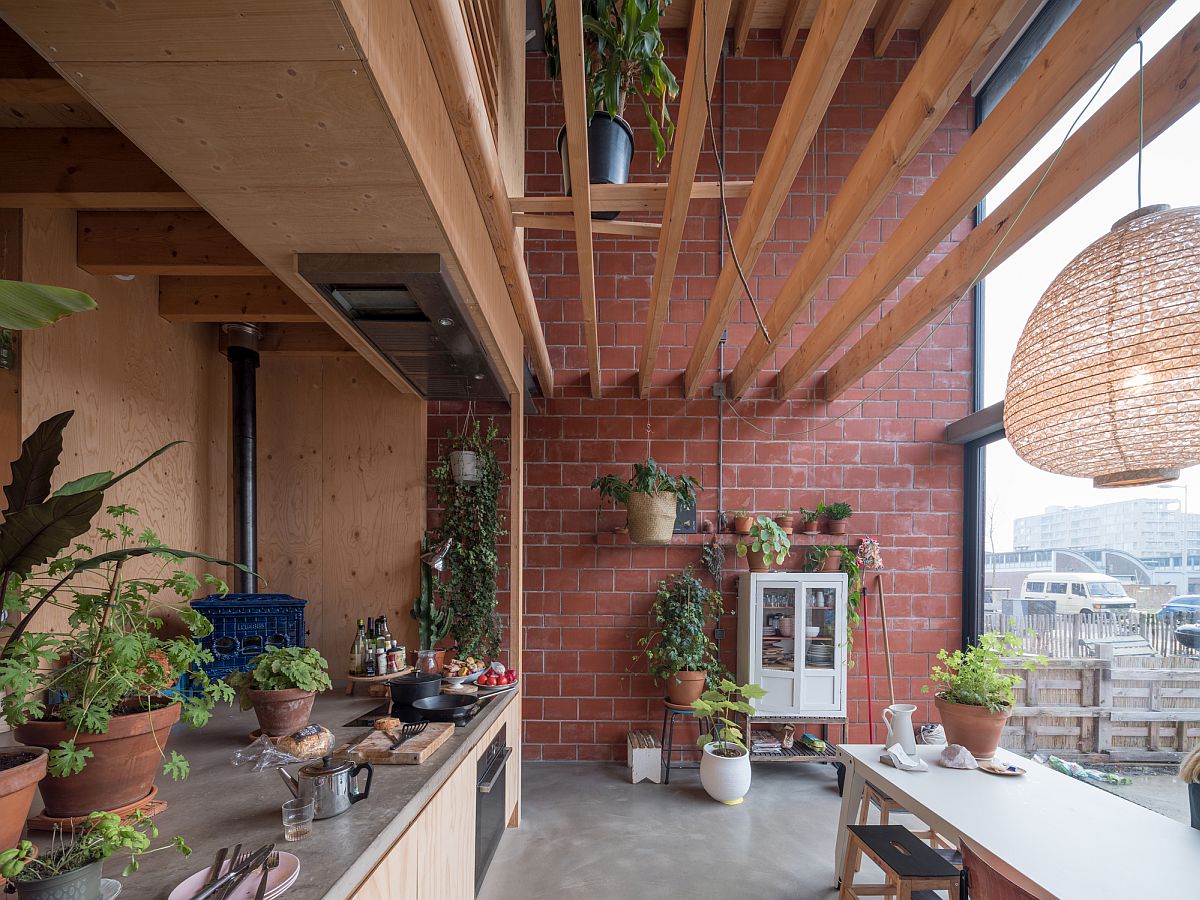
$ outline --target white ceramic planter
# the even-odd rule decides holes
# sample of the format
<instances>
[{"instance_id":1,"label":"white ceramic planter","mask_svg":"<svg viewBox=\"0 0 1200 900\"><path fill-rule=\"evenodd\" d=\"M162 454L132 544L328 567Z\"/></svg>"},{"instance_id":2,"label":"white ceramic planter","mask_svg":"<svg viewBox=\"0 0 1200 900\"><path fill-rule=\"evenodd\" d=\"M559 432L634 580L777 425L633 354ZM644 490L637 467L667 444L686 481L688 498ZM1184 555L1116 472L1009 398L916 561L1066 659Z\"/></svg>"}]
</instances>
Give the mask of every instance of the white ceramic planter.
<instances>
[{"instance_id":1,"label":"white ceramic planter","mask_svg":"<svg viewBox=\"0 0 1200 900\"><path fill-rule=\"evenodd\" d=\"M740 754L735 757L717 756L713 751L718 745L711 743L704 746L700 767L700 777L702 785L710 796L719 802L729 805L740 804L751 784L751 766L748 752L742 748L734 747Z\"/></svg>"},{"instance_id":2,"label":"white ceramic planter","mask_svg":"<svg viewBox=\"0 0 1200 900\"><path fill-rule=\"evenodd\" d=\"M475 483L479 481L479 475L477 469L477 453L473 451L453 451L450 455L450 460L452 475L456 483Z\"/></svg>"}]
</instances>

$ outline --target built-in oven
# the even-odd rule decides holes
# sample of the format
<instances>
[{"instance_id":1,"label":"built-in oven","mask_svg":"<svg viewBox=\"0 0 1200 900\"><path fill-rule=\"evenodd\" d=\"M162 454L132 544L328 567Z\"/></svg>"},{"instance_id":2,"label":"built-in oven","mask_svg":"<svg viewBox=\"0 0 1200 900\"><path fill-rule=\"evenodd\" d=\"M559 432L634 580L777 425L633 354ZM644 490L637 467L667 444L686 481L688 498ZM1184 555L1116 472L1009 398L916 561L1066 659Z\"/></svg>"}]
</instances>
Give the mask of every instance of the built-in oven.
<instances>
[{"instance_id":1,"label":"built-in oven","mask_svg":"<svg viewBox=\"0 0 1200 900\"><path fill-rule=\"evenodd\" d=\"M507 745L506 725L501 725L497 734L481 754L477 763L477 795L475 847L475 890L477 895L484 877L507 825L506 768L513 749Z\"/></svg>"}]
</instances>

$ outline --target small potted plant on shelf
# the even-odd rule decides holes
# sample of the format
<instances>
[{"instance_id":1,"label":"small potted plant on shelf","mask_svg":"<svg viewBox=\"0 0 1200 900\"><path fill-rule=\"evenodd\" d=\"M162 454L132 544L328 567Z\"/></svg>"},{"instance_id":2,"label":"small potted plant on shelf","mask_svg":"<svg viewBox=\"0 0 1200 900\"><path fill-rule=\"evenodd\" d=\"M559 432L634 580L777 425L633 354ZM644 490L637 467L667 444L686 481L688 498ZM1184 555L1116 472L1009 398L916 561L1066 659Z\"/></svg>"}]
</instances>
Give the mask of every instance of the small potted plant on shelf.
<instances>
[{"instance_id":1,"label":"small potted plant on shelf","mask_svg":"<svg viewBox=\"0 0 1200 900\"><path fill-rule=\"evenodd\" d=\"M773 565L782 565L787 558L791 545L790 539L776 522L764 515L758 515L751 526L749 534L749 543L739 541L736 546L737 555L742 558L748 558L750 572L769 572Z\"/></svg>"},{"instance_id":2,"label":"small potted plant on shelf","mask_svg":"<svg viewBox=\"0 0 1200 900\"><path fill-rule=\"evenodd\" d=\"M752 524L755 518L745 510L738 510L729 514L728 518L732 524L733 533L740 535L748 535Z\"/></svg>"},{"instance_id":3,"label":"small potted plant on shelf","mask_svg":"<svg viewBox=\"0 0 1200 900\"><path fill-rule=\"evenodd\" d=\"M649 635L639 640L651 675L666 686L668 702L686 707L701 695L707 683L724 672L717 655L717 647L707 633L724 612L720 594L704 586L689 568L674 576L670 582L664 580L659 582L651 609L655 627Z\"/></svg>"},{"instance_id":4,"label":"small potted plant on shelf","mask_svg":"<svg viewBox=\"0 0 1200 900\"><path fill-rule=\"evenodd\" d=\"M829 535L841 535L846 533L847 529L846 521L853 515L853 510L849 503L842 502L835 502L828 505L821 504L818 508L820 512L824 514L828 521Z\"/></svg>"},{"instance_id":5,"label":"small potted plant on shelf","mask_svg":"<svg viewBox=\"0 0 1200 900\"><path fill-rule=\"evenodd\" d=\"M643 463L634 463L632 479L624 480L611 474L596 478L590 486L603 497L624 505L627 509L630 540L637 544L665 544L671 541L677 514L677 503L692 509L696 504L696 492L700 489L697 482L691 475L673 476L652 458Z\"/></svg>"},{"instance_id":6,"label":"small potted plant on shelf","mask_svg":"<svg viewBox=\"0 0 1200 900\"><path fill-rule=\"evenodd\" d=\"M818 572L837 572L841 570L843 559L848 550L845 546L837 545L816 545L809 548L807 555L807 567L809 571Z\"/></svg>"},{"instance_id":7,"label":"small potted plant on shelf","mask_svg":"<svg viewBox=\"0 0 1200 900\"><path fill-rule=\"evenodd\" d=\"M291 735L308 725L316 694L333 687L327 671L328 663L315 648L269 647L249 662L250 670L231 673L226 680L237 691L241 709L254 709L262 734L271 737Z\"/></svg>"},{"instance_id":8,"label":"small potted plant on shelf","mask_svg":"<svg viewBox=\"0 0 1200 900\"><path fill-rule=\"evenodd\" d=\"M817 510L813 510L801 507L797 512L803 524L802 529L802 533L808 535L814 535L820 533L819 521L821 517L821 513Z\"/></svg>"},{"instance_id":9,"label":"small potted plant on shelf","mask_svg":"<svg viewBox=\"0 0 1200 900\"><path fill-rule=\"evenodd\" d=\"M937 657L942 664L933 666L930 678L937 688L935 702L949 743L962 745L978 759L992 759L999 744L1002 730L1011 713L1014 702L1013 688L1020 682L1020 676L1005 673L1004 669L1012 664L1008 658L1018 658L1020 668L1031 671L1048 661L1043 656L1023 656L1021 637L1012 633L989 633L981 634L976 643L963 650L940 650ZM922 693L929 693L927 684Z\"/></svg>"},{"instance_id":10,"label":"small potted plant on shelf","mask_svg":"<svg viewBox=\"0 0 1200 900\"><path fill-rule=\"evenodd\" d=\"M749 701L763 698L767 692L757 684L738 685L729 679L722 679L716 687L704 693L690 705L707 725L707 730L700 735L698 742L702 750L700 777L702 785L710 797L724 804L733 805L741 803L751 783L751 772L749 752L741 729L733 718L738 714L751 715L755 709Z\"/></svg>"},{"instance_id":11,"label":"small potted plant on shelf","mask_svg":"<svg viewBox=\"0 0 1200 900\"><path fill-rule=\"evenodd\" d=\"M790 510L786 510L775 517L776 524L779 525L786 535L791 536L794 532L795 518Z\"/></svg>"},{"instance_id":12,"label":"small potted plant on shelf","mask_svg":"<svg viewBox=\"0 0 1200 900\"><path fill-rule=\"evenodd\" d=\"M139 870L139 856L159 850L174 848L186 857L192 852L181 837L176 836L169 844L151 850L150 842L158 837L158 830L151 819L138 811L124 821L115 813L93 812L72 832L69 842L64 839L61 829L55 829L49 850L39 855L30 841L21 841L19 845L0 853L0 875L14 885L19 900L101 900L101 873L103 861L120 852L128 853L129 861L121 875L128 876Z\"/></svg>"},{"instance_id":13,"label":"small potted plant on shelf","mask_svg":"<svg viewBox=\"0 0 1200 900\"><path fill-rule=\"evenodd\" d=\"M21 744L48 749L48 773L40 787L47 815L56 818L80 817L94 810L126 807L148 798L160 758L163 772L177 779L187 777L188 763L177 751L165 751L170 729L181 717L195 728L207 721L216 702L233 699L233 691L221 682L210 682L200 665L213 659L194 639L211 633L211 623L184 603L202 584L200 577L172 566L185 558L232 566L209 555L166 547L150 529L138 529L133 521L138 512L127 505L107 506L111 524L97 528L102 552L75 540L90 529L108 490L173 445L166 446L124 473L98 472L50 489L62 448L62 433L74 413L64 412L45 421L24 441L20 458L12 464L12 481L5 489L8 505L0 532L0 566L4 611L14 624L0 647L0 711ZM37 632L29 628L47 606L58 609L71 628ZM163 630L164 615L177 617L184 631L169 637ZM174 682L186 675L192 688L186 695L172 690ZM203 581L223 593L227 588L208 574Z\"/></svg>"},{"instance_id":14,"label":"small potted plant on shelf","mask_svg":"<svg viewBox=\"0 0 1200 900\"><path fill-rule=\"evenodd\" d=\"M637 95L654 139L656 160L661 162L675 130L665 101L678 95L678 82L663 59L664 46L660 32L660 14L666 3L661 0L583 0L584 62L588 124L587 134L590 183L626 183L634 146L633 131L622 117L628 98ZM555 1L548 0L544 9L545 45L549 78L560 78L561 66ZM563 164L565 193L572 193L565 125L558 134L557 145ZM616 218L617 212L594 213L593 218Z\"/></svg>"}]
</instances>

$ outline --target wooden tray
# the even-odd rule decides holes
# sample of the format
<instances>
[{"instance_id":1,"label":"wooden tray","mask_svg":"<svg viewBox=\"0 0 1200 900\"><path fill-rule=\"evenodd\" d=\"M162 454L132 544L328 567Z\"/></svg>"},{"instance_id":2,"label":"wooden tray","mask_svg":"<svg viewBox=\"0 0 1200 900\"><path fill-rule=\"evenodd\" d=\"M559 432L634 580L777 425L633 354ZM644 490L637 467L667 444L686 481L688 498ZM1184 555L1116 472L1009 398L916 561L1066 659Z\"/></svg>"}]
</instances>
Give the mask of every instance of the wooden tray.
<instances>
[{"instance_id":1,"label":"wooden tray","mask_svg":"<svg viewBox=\"0 0 1200 900\"><path fill-rule=\"evenodd\" d=\"M388 680L410 673L415 670L413 666L405 666L395 673L372 676L359 676L350 674L346 674L347 682L345 692L347 696L352 695L356 684L365 683L370 685L369 696L386 696L389 692L386 686ZM381 688L382 692L374 693Z\"/></svg>"},{"instance_id":2,"label":"wooden tray","mask_svg":"<svg viewBox=\"0 0 1200 900\"><path fill-rule=\"evenodd\" d=\"M334 756L376 764L392 764L409 765L423 763L447 741L455 729L454 723L430 722L423 732L407 740L396 750L390 749L394 737L385 732L374 730L361 740L344 745L335 750Z\"/></svg>"}]
</instances>

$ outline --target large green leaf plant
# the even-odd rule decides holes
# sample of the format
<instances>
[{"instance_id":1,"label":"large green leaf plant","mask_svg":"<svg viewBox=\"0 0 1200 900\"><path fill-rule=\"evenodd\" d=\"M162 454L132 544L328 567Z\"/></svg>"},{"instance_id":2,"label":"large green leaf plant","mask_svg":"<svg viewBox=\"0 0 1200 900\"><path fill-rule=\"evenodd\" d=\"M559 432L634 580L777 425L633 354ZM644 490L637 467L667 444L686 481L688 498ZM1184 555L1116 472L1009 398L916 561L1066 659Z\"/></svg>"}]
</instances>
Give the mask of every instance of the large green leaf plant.
<instances>
[{"instance_id":1,"label":"large green leaf plant","mask_svg":"<svg viewBox=\"0 0 1200 900\"><path fill-rule=\"evenodd\" d=\"M597 109L615 116L622 116L630 93L636 95L641 104L653 137L657 161L662 162L676 129L666 102L679 94L678 82L663 58L664 48L660 28L660 17L671 0L583 0L583 26L585 30L585 77L587 88L587 111L589 119ZM548 76L560 78L561 65L555 0L547 0L544 16Z\"/></svg>"},{"instance_id":2,"label":"large green leaf plant","mask_svg":"<svg viewBox=\"0 0 1200 900\"><path fill-rule=\"evenodd\" d=\"M67 411L47 419L24 441L20 457L12 464L0 537L0 595L3 599L3 640L0 650L0 713L11 727L35 720L64 722L74 734L50 752L49 771L59 777L82 771L93 751L76 743L81 734L105 733L113 716L147 710L173 702L182 703L181 717L196 728L208 720L217 701L233 701L233 689L222 682L210 682L200 666L213 658L195 639L211 633L211 623L185 603L203 585L220 594L228 588L212 574L199 577L177 566L190 558L222 566L237 565L205 554L168 547L149 529L135 526L137 511L128 505L105 505L105 492L177 443L168 444L125 472L103 471L51 487L63 447L62 434L74 412ZM59 608L66 617L67 631L33 631L31 627L45 607ZM164 758L164 772L177 779L187 776L188 764L174 751ZM89 531L102 508L108 523L98 527L99 548L76 540ZM186 634L170 636L164 632L163 616L172 614L183 623ZM186 673L195 689L185 695L174 693L171 686ZM142 559L135 575L125 568L134 559Z\"/></svg>"}]
</instances>

